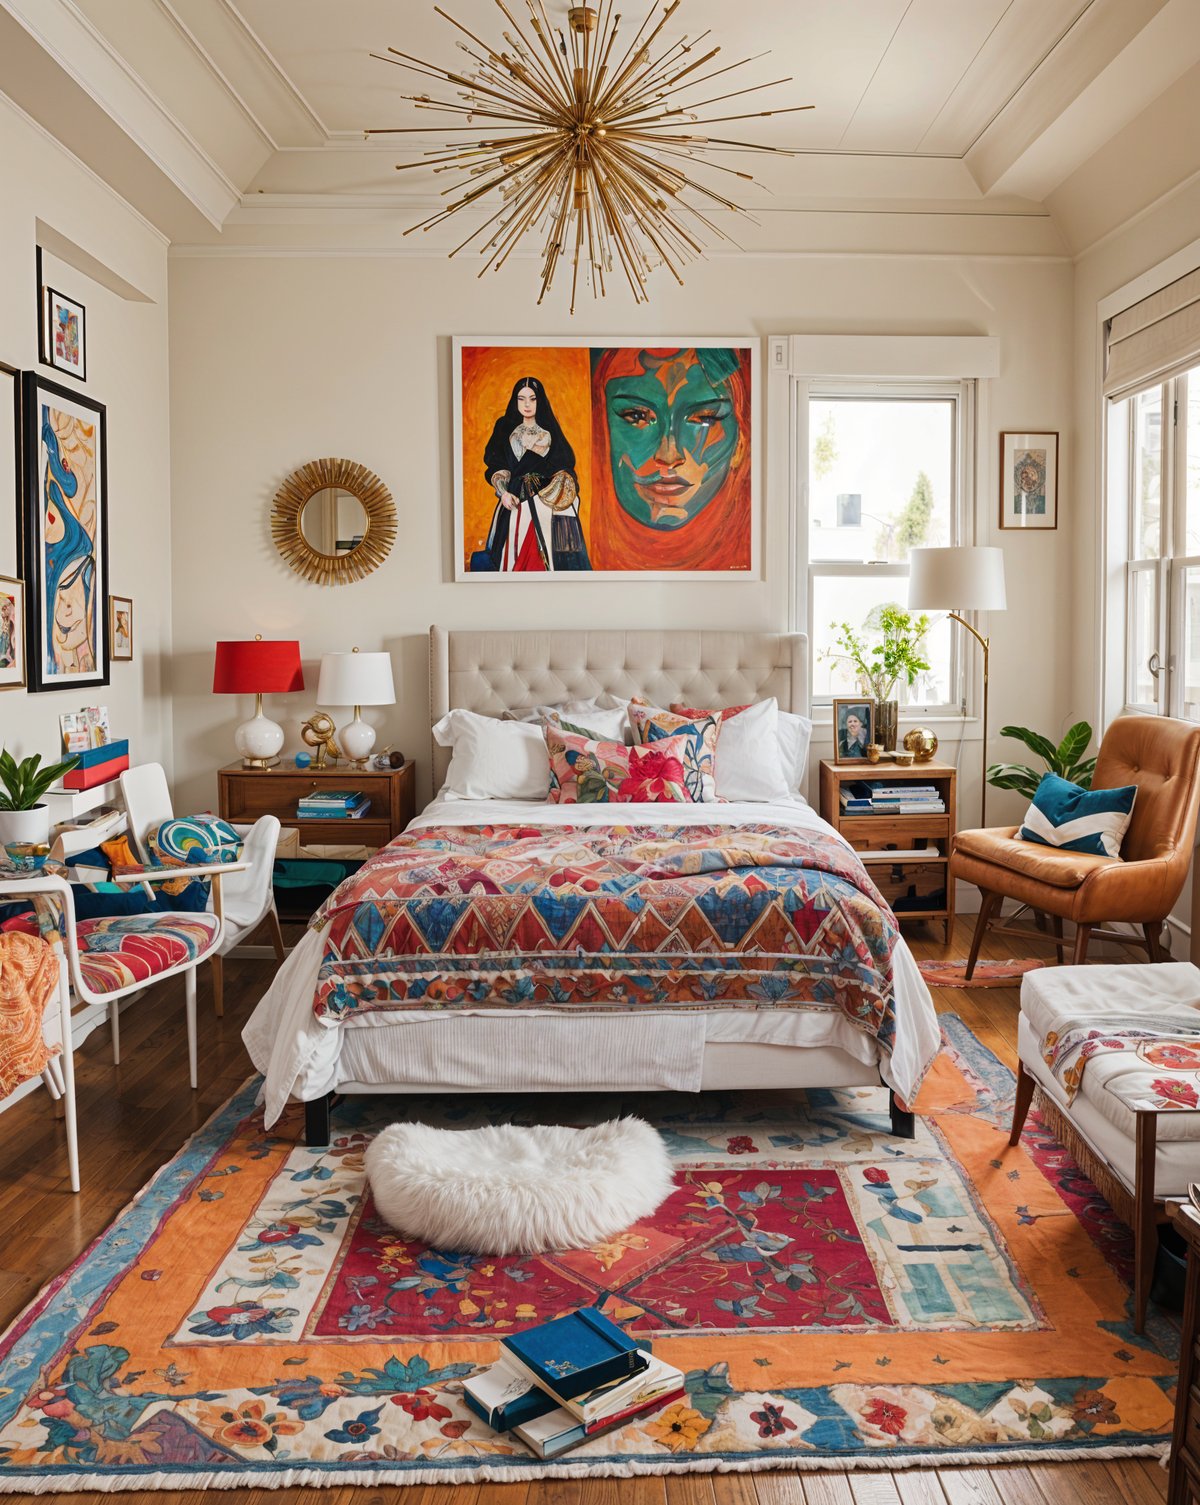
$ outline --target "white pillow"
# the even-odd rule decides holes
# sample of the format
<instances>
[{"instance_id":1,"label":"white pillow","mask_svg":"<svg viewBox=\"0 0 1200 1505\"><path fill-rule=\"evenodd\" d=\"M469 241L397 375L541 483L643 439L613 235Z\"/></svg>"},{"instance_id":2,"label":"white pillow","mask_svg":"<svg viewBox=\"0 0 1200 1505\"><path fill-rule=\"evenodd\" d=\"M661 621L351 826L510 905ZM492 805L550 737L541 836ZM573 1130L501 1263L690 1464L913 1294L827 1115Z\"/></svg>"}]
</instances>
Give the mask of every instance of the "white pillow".
<instances>
[{"instance_id":1,"label":"white pillow","mask_svg":"<svg viewBox=\"0 0 1200 1505\"><path fill-rule=\"evenodd\" d=\"M764 802L789 799L790 787L782 760L778 724L780 717L777 699L769 698L721 720L715 755L716 794L723 800Z\"/></svg>"},{"instance_id":2,"label":"white pillow","mask_svg":"<svg viewBox=\"0 0 1200 1505\"><path fill-rule=\"evenodd\" d=\"M460 709L451 711L433 727L433 736L439 745L453 749L443 792L467 799L497 798L543 800L548 797L550 776L548 755L540 724L501 720Z\"/></svg>"},{"instance_id":3,"label":"white pillow","mask_svg":"<svg viewBox=\"0 0 1200 1505\"><path fill-rule=\"evenodd\" d=\"M546 705L518 713L505 713L512 719L525 723L536 722L557 718L595 734L595 740L623 742L627 744L632 740L628 715L628 702L606 695L589 700L576 700L552 706Z\"/></svg>"},{"instance_id":4,"label":"white pillow","mask_svg":"<svg viewBox=\"0 0 1200 1505\"><path fill-rule=\"evenodd\" d=\"M813 724L809 717L780 710L778 714L778 735L784 770L790 789L794 792L802 792L808 776L807 764Z\"/></svg>"}]
</instances>

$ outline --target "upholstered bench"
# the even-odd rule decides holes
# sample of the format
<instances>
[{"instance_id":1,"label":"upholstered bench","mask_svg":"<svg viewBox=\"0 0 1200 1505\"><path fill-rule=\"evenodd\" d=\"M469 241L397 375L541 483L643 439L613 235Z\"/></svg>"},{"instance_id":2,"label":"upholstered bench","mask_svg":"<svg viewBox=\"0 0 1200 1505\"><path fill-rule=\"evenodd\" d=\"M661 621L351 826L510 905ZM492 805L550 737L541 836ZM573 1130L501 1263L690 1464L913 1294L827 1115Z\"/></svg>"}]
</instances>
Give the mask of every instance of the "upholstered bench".
<instances>
[{"instance_id":1,"label":"upholstered bench","mask_svg":"<svg viewBox=\"0 0 1200 1505\"><path fill-rule=\"evenodd\" d=\"M1156 1247L1155 1228L1165 1201L1186 1199L1189 1184L1200 1176L1200 970L1189 963L1072 966L1033 971L1023 978L1018 1039L1019 1069L1010 1144L1017 1144L1035 1090L1045 1119L1135 1235L1134 1326L1143 1331Z\"/></svg>"}]
</instances>

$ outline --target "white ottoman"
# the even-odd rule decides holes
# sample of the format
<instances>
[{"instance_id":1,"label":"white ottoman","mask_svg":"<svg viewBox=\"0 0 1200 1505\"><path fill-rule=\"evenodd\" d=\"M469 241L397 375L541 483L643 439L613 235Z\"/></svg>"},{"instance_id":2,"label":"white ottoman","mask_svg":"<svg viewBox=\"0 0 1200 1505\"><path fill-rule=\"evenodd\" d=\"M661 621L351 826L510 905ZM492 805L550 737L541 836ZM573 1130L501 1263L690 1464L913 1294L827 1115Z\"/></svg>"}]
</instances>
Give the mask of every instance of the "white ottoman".
<instances>
[{"instance_id":1,"label":"white ottoman","mask_svg":"<svg viewBox=\"0 0 1200 1505\"><path fill-rule=\"evenodd\" d=\"M1200 1016L1200 970L1189 963L1069 966L1028 972L1022 982L1018 1043L1019 1067L1010 1144L1016 1144L1036 1089L1044 1116L1115 1210L1135 1233L1135 1330L1143 1330L1156 1249L1155 1228L1165 1201L1186 1199L1189 1183L1200 1178L1200 1111L1131 1109L1107 1087L1128 1056L1098 1054L1090 1059L1072 1103L1042 1058L1041 1043L1048 1032L1085 1018L1100 1028L1136 1013L1149 1025L1169 1030L1172 1018L1195 1025Z\"/></svg>"}]
</instances>

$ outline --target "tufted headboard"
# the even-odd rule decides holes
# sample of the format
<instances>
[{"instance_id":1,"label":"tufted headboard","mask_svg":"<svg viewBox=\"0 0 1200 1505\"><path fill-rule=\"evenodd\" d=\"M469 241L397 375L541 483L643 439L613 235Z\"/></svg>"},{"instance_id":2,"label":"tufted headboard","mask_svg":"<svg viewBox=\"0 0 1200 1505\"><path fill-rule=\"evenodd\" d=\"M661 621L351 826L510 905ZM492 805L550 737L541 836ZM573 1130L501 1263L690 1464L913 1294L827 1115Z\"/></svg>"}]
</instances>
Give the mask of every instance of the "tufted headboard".
<instances>
[{"instance_id":1,"label":"tufted headboard","mask_svg":"<svg viewBox=\"0 0 1200 1505\"><path fill-rule=\"evenodd\" d=\"M663 707L673 701L719 707L775 696L784 710L808 714L808 652L806 635L714 630L643 630L447 631L436 626L430 628L430 697L432 724L453 708L494 716L607 692L624 697L639 695ZM443 784L451 752L433 744L433 790Z\"/></svg>"}]
</instances>

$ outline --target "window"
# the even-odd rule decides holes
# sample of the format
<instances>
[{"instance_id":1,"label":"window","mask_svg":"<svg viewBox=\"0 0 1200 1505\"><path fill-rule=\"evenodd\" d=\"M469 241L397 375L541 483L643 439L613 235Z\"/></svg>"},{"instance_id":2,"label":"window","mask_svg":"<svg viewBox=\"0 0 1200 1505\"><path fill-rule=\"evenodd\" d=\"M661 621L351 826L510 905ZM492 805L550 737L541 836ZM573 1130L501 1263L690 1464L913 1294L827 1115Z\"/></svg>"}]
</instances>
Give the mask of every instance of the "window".
<instances>
[{"instance_id":1,"label":"window","mask_svg":"<svg viewBox=\"0 0 1200 1505\"><path fill-rule=\"evenodd\" d=\"M840 623L869 639L876 633L879 609L890 603L905 604L908 550L919 545L948 545L963 542L974 389L973 382L833 383L813 380L799 398L808 405L808 529L801 531L802 577L807 579L807 621L812 653L812 700L818 705L858 690L855 674L837 646ZM897 686L897 699L942 714L958 714L963 707L958 635L941 616L925 639L930 667L912 688Z\"/></svg>"},{"instance_id":2,"label":"window","mask_svg":"<svg viewBox=\"0 0 1200 1505\"><path fill-rule=\"evenodd\" d=\"M1127 709L1200 720L1200 371L1198 367L1110 406L1110 452L1119 457L1128 523L1126 546L1126 635L1124 700Z\"/></svg>"}]
</instances>

